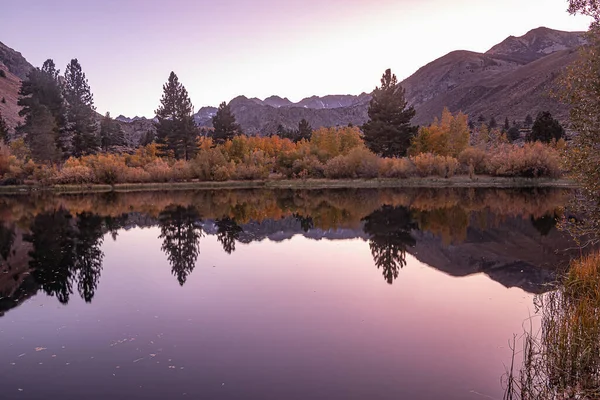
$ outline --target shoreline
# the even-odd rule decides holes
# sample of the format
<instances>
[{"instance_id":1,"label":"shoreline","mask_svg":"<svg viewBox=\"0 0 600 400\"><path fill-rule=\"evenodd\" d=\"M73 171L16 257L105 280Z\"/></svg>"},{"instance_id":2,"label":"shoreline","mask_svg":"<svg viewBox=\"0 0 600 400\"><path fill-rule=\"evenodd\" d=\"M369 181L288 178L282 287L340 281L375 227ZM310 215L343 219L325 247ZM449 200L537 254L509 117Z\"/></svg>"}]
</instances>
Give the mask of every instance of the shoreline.
<instances>
[{"instance_id":1,"label":"shoreline","mask_svg":"<svg viewBox=\"0 0 600 400\"><path fill-rule=\"evenodd\" d=\"M368 189L399 188L503 188L558 188L573 189L579 187L574 181L562 178L558 179L542 178L514 178L479 176L472 179L466 176L459 176L450 178L429 177L421 178L389 179L315 179L232 181L217 182L213 181L179 182L145 183L127 183L111 185L103 184L65 185L42 186L32 185L0 186L0 194L63 193L93 193L182 190L249 189L339 189L364 188Z\"/></svg>"}]
</instances>

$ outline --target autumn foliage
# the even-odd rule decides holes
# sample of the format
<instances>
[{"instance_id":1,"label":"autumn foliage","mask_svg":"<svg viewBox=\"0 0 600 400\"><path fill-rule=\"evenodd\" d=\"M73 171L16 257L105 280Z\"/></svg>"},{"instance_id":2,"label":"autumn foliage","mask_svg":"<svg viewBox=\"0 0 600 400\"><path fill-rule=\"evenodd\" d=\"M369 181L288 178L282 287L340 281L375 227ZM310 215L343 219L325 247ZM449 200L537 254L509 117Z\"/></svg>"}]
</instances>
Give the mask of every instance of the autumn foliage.
<instances>
[{"instance_id":1,"label":"autumn foliage","mask_svg":"<svg viewBox=\"0 0 600 400\"><path fill-rule=\"evenodd\" d=\"M251 137L239 135L218 145L210 138L199 138L195 157L187 161L176 159L156 143L139 148L131 154L115 154L103 153L68 159L62 164L44 166L34 163L25 143L19 140L0 148L0 174L5 184L39 184L43 185L74 184L82 185L99 184L247 180L286 179L353 179L431 177L448 178L460 174L517 177L556 177L561 174L559 152L555 147L535 142L519 147L497 138L494 133L484 132L485 140L470 141L467 118L464 114L453 115L445 109L440 120L427 127L421 128L410 149L410 157L398 158L381 158L366 148L360 129L354 127L321 128L313 132L311 139L295 142L277 137Z\"/></svg>"}]
</instances>

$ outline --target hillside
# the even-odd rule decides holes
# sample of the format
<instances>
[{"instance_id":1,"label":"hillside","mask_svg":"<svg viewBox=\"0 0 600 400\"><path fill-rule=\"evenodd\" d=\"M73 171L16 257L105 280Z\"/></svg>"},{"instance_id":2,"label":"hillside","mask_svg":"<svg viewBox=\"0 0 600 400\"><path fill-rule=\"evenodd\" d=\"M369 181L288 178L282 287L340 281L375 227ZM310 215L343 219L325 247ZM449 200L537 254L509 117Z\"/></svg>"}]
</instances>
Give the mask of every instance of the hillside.
<instances>
[{"instance_id":1,"label":"hillside","mask_svg":"<svg viewBox=\"0 0 600 400\"><path fill-rule=\"evenodd\" d=\"M557 80L564 68L573 62L577 56L575 49L584 43L583 34L579 32L563 32L539 27L518 38L512 36L483 54L465 51L452 52L422 67L414 74L401 83L406 89L408 101L415 106L417 113L414 123L421 124L429 123L434 117L440 115L445 105L453 112L462 111L472 116L484 115L488 119L493 116L499 121L507 117L511 120L522 120L528 114L535 116L539 111L547 110L564 122L568 117L568 108L551 97L549 92L557 86Z\"/></svg>"},{"instance_id":2,"label":"hillside","mask_svg":"<svg viewBox=\"0 0 600 400\"><path fill-rule=\"evenodd\" d=\"M568 108L550 96L549 92L557 87L557 80L564 68L577 58L576 48L584 43L583 34L579 32L564 32L541 27L532 30L520 37L511 36L484 53L460 50L452 52L425 65L401 83L406 90L407 99L415 108L417 113L413 123L421 125L430 123L446 106L453 112L463 111L474 119L481 114L487 119L495 117L497 121L510 120L522 121L527 114L534 116L540 111L548 110L561 121L566 122L568 115ZM370 95L363 93L359 95L344 95L312 96L295 103L286 98L271 96L263 100L239 96L230 101L230 107L246 134L275 134L279 125L289 128L295 128L300 120L305 118L315 128L323 126L362 125L367 119L367 111ZM19 122L17 100L20 81L32 67L21 54L0 43L0 68L6 71L7 78L0 78L0 100L3 96L7 103L0 103L0 110L12 129ZM117 119L127 134L129 144L136 144L145 133L153 128L152 120L141 117L130 118L120 115ZM203 107L194 115L198 126L212 126L211 120L216 111L216 107Z\"/></svg>"},{"instance_id":3,"label":"hillside","mask_svg":"<svg viewBox=\"0 0 600 400\"><path fill-rule=\"evenodd\" d=\"M18 94L21 84L21 80L17 76L10 72L6 66L0 61L0 70L4 71L6 77L4 78L0 76L0 113L6 122L10 129L13 129L16 125L22 121L22 119L18 114L20 108L17 106Z\"/></svg>"},{"instance_id":4,"label":"hillside","mask_svg":"<svg viewBox=\"0 0 600 400\"><path fill-rule=\"evenodd\" d=\"M33 67L20 53L0 42L0 70L4 70L5 78L0 77L0 112L11 130L12 129L23 120L18 116L19 108L17 105L18 95L22 79L24 79Z\"/></svg>"}]
</instances>

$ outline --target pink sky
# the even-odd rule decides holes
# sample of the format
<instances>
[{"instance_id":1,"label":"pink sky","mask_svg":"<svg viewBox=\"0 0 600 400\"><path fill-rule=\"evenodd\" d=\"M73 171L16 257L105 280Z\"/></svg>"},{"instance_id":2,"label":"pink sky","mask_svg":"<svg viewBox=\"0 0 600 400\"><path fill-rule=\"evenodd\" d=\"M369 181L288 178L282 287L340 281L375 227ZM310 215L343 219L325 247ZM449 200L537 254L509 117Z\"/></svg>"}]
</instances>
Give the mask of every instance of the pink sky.
<instances>
[{"instance_id":1,"label":"pink sky","mask_svg":"<svg viewBox=\"0 0 600 400\"><path fill-rule=\"evenodd\" d=\"M78 58L89 80L99 113L151 116L158 104L163 84L171 70L175 71L188 90L195 106L214 105L240 95L263 98L275 94L297 101L310 95L355 94L373 90L385 68L390 68L403 80L425 64L453 50L462 49L483 52L510 35L519 36L540 25L562 30L585 30L589 19L567 15L567 0L456 0L254 0L173 0L167 1L145 0L28 0L3 5L0 14L0 41L19 51L35 66L40 66L46 58L53 58L62 71L70 58Z\"/></svg>"}]
</instances>

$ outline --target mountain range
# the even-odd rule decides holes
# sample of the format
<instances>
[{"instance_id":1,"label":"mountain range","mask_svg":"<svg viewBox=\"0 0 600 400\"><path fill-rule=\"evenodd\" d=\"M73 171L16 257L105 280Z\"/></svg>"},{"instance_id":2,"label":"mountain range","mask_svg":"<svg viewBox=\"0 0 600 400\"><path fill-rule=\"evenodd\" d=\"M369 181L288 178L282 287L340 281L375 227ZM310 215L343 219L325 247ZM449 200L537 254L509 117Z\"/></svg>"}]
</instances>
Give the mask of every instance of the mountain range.
<instances>
[{"instance_id":1,"label":"mountain range","mask_svg":"<svg viewBox=\"0 0 600 400\"><path fill-rule=\"evenodd\" d=\"M549 95L558 86L557 79L563 70L577 58L577 48L585 43L583 32L564 32L542 27L530 31L521 37L510 36L484 53L460 50L452 52L429 63L400 83L405 88L407 101L416 108L416 115L412 123L421 125L430 123L446 106L453 112L461 111L470 115L472 119L482 115L487 119L522 121L528 113L534 116L540 111L547 110L564 123L568 117L568 108ZM323 126L362 125L367 119L367 110L371 95L367 93L356 95L344 95L312 96L295 103L286 98L272 96L263 100L239 96L231 100L229 104L238 122L247 134L268 134L276 132L279 125L289 128L296 127L300 119L307 119L314 129ZM0 68L6 72L6 78L0 78L0 99L4 98L6 102L0 102L0 111L11 128L20 122L16 103L20 82L32 67L21 54L0 43ZM133 146L145 132L153 129L152 120L142 117L129 118L122 115L116 118L122 125ZM203 107L194 115L197 125L210 127L212 117L216 112L216 107Z\"/></svg>"}]
</instances>

